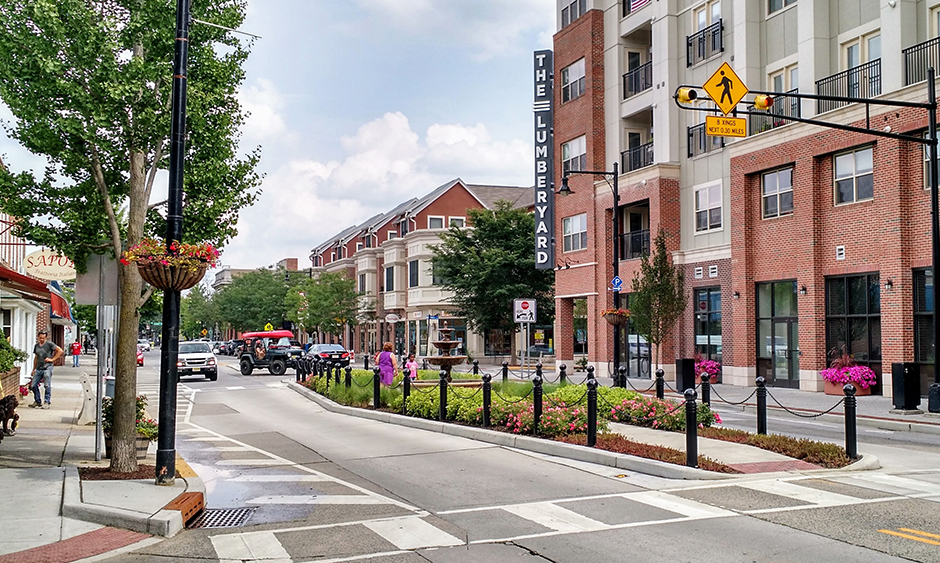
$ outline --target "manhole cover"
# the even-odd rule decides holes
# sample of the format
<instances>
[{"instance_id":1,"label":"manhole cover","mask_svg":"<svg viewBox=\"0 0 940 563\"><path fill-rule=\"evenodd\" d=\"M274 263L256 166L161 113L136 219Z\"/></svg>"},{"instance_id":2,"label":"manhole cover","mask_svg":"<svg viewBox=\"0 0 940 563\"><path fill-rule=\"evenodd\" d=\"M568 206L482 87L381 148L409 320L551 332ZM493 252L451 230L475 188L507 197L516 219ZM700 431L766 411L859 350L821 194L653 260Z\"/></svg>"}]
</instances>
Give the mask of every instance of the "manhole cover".
<instances>
[{"instance_id":1,"label":"manhole cover","mask_svg":"<svg viewBox=\"0 0 940 563\"><path fill-rule=\"evenodd\" d=\"M239 508L235 509L205 509L187 525L187 529L206 528L225 528L243 526L249 520L255 509L253 508Z\"/></svg>"}]
</instances>

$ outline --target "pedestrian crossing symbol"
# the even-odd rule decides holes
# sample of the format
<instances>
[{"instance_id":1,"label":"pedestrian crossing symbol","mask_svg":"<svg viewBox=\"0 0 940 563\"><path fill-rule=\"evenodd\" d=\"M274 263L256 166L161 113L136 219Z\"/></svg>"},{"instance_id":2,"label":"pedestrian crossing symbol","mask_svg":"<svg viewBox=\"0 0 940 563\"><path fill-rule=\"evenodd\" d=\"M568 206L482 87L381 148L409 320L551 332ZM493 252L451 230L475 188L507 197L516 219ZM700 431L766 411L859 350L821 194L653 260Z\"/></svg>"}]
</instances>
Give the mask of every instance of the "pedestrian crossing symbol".
<instances>
[{"instance_id":1,"label":"pedestrian crossing symbol","mask_svg":"<svg viewBox=\"0 0 940 563\"><path fill-rule=\"evenodd\" d=\"M748 92L748 89L743 82L735 73L729 64L725 62L719 68L702 87L725 115L731 113Z\"/></svg>"}]
</instances>

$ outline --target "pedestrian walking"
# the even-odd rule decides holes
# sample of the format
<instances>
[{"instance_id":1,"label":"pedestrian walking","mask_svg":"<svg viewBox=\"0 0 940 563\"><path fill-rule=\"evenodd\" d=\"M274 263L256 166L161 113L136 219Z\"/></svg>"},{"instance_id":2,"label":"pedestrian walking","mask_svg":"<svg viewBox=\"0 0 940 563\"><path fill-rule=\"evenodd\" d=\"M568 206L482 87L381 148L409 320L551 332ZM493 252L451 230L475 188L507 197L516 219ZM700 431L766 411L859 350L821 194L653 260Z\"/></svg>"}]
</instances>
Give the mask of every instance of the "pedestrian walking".
<instances>
[{"instance_id":1,"label":"pedestrian walking","mask_svg":"<svg viewBox=\"0 0 940 563\"><path fill-rule=\"evenodd\" d=\"M73 357L73 367L79 367L79 358L82 352L82 344L77 340L71 344L70 349L71 353Z\"/></svg>"},{"instance_id":2,"label":"pedestrian walking","mask_svg":"<svg viewBox=\"0 0 940 563\"><path fill-rule=\"evenodd\" d=\"M375 362L380 368L380 380L383 385L391 385L398 368L397 365L397 360L393 351L393 344L387 341L383 346L383 351L376 355Z\"/></svg>"},{"instance_id":3,"label":"pedestrian walking","mask_svg":"<svg viewBox=\"0 0 940 563\"><path fill-rule=\"evenodd\" d=\"M409 355L407 360L405 364L405 370L407 371L407 375L413 380L416 380L417 378L418 365L415 359L415 355L413 353Z\"/></svg>"},{"instance_id":4,"label":"pedestrian walking","mask_svg":"<svg viewBox=\"0 0 940 563\"><path fill-rule=\"evenodd\" d=\"M37 335L38 341L33 350L34 360L34 366L31 376L31 388L34 393L34 403L27 405L31 408L41 408L48 409L51 405L51 381L54 362L64 354L64 350L52 342L47 340L47 332L41 330ZM45 403L42 399L39 388L40 383L44 385Z\"/></svg>"}]
</instances>

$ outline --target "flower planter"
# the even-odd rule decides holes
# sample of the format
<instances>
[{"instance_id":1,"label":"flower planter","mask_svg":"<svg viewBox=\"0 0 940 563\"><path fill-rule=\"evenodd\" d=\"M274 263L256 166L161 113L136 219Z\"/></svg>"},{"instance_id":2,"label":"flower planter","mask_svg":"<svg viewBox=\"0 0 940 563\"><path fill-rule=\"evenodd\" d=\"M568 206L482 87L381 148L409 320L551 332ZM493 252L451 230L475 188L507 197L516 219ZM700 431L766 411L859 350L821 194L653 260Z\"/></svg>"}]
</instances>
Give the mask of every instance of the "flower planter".
<instances>
[{"instance_id":1,"label":"flower planter","mask_svg":"<svg viewBox=\"0 0 940 563\"><path fill-rule=\"evenodd\" d=\"M843 384L829 382L824 380L824 388L825 394L836 396L844 396ZM860 396L871 395L871 387L863 388L857 384L853 384L856 389L856 396Z\"/></svg>"},{"instance_id":2,"label":"flower planter","mask_svg":"<svg viewBox=\"0 0 940 563\"><path fill-rule=\"evenodd\" d=\"M609 324L617 326L625 324L628 320L629 317L625 315L610 313L603 315L605 319Z\"/></svg>"},{"instance_id":3,"label":"flower planter","mask_svg":"<svg viewBox=\"0 0 940 563\"><path fill-rule=\"evenodd\" d=\"M0 397L17 394L19 389L20 375L20 368L15 367L10 370L2 373L0 373L0 387L2 387L2 393L0 393Z\"/></svg>"},{"instance_id":4,"label":"flower planter","mask_svg":"<svg viewBox=\"0 0 940 563\"><path fill-rule=\"evenodd\" d=\"M146 458L150 442L148 438L144 436L138 435L135 441L136 453L136 457L138 460ZM107 436L105 438L105 458L111 458L112 446L112 438Z\"/></svg>"},{"instance_id":5,"label":"flower planter","mask_svg":"<svg viewBox=\"0 0 940 563\"><path fill-rule=\"evenodd\" d=\"M170 290L180 291L194 287L202 280L208 268L209 263L202 263L194 270L163 264L159 262L138 262L139 272L144 281L157 288L165 291Z\"/></svg>"}]
</instances>

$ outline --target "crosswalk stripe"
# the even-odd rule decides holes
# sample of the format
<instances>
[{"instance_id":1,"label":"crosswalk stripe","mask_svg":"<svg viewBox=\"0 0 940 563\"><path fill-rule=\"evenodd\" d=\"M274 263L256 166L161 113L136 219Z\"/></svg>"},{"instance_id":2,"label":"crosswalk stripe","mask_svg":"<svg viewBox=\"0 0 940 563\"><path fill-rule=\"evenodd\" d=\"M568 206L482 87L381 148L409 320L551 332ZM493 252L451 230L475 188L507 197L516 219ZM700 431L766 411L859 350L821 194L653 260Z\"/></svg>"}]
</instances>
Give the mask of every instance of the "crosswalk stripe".
<instances>
[{"instance_id":1,"label":"crosswalk stripe","mask_svg":"<svg viewBox=\"0 0 940 563\"><path fill-rule=\"evenodd\" d=\"M234 386L230 387L225 387L226 390L243 390L246 388L243 386Z\"/></svg>"},{"instance_id":2,"label":"crosswalk stripe","mask_svg":"<svg viewBox=\"0 0 940 563\"><path fill-rule=\"evenodd\" d=\"M214 447L202 449L202 451L211 452L230 452L249 451L253 451L252 448L240 446L222 446L218 447Z\"/></svg>"},{"instance_id":3,"label":"crosswalk stripe","mask_svg":"<svg viewBox=\"0 0 940 563\"><path fill-rule=\"evenodd\" d=\"M464 542L419 518L411 517L391 520L368 522L364 524L368 528L398 548L407 550L414 549L463 545Z\"/></svg>"},{"instance_id":4,"label":"crosswalk stripe","mask_svg":"<svg viewBox=\"0 0 940 563\"><path fill-rule=\"evenodd\" d=\"M262 532L248 535L229 535L211 536L210 539L218 557L222 561L241 561L263 559L267 563L291 563L292 559L273 532Z\"/></svg>"},{"instance_id":5,"label":"crosswalk stripe","mask_svg":"<svg viewBox=\"0 0 940 563\"><path fill-rule=\"evenodd\" d=\"M802 486L787 481L775 480L773 481L762 481L744 482L737 484L741 487L785 497L818 506L839 506L858 503L863 501L855 497Z\"/></svg>"},{"instance_id":6,"label":"crosswalk stripe","mask_svg":"<svg viewBox=\"0 0 940 563\"><path fill-rule=\"evenodd\" d=\"M940 484L893 475L873 473L872 474L856 475L833 479L843 483L872 488L885 492L906 495L921 493L931 495L940 495Z\"/></svg>"},{"instance_id":7,"label":"crosswalk stripe","mask_svg":"<svg viewBox=\"0 0 940 563\"><path fill-rule=\"evenodd\" d=\"M375 505L390 504L390 502L377 497L362 495L271 495L253 498L245 502L250 505L257 504L309 505L318 504L349 505Z\"/></svg>"},{"instance_id":8,"label":"crosswalk stripe","mask_svg":"<svg viewBox=\"0 0 940 563\"><path fill-rule=\"evenodd\" d=\"M229 438L217 437L197 437L195 438L185 438L189 441L196 442L230 442Z\"/></svg>"},{"instance_id":9,"label":"crosswalk stripe","mask_svg":"<svg viewBox=\"0 0 940 563\"><path fill-rule=\"evenodd\" d=\"M283 465L283 461L275 459L238 459L236 460L222 460L215 462L215 465L220 466L260 466Z\"/></svg>"},{"instance_id":10,"label":"crosswalk stripe","mask_svg":"<svg viewBox=\"0 0 940 563\"><path fill-rule=\"evenodd\" d=\"M659 491L645 491L633 493L626 493L620 496L624 498L692 518L702 518L726 516L736 516L733 512Z\"/></svg>"},{"instance_id":11,"label":"crosswalk stripe","mask_svg":"<svg viewBox=\"0 0 940 563\"><path fill-rule=\"evenodd\" d=\"M559 532L570 532L593 531L608 529L608 525L584 516L575 512L551 503L537 503L514 505L503 507L503 510Z\"/></svg>"},{"instance_id":12,"label":"crosswalk stripe","mask_svg":"<svg viewBox=\"0 0 940 563\"><path fill-rule=\"evenodd\" d=\"M318 475L243 475L231 478L226 480L232 482L256 482L261 483L284 482L322 482L330 480Z\"/></svg>"}]
</instances>

